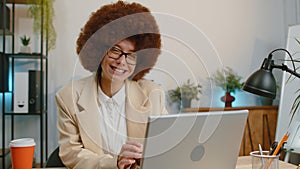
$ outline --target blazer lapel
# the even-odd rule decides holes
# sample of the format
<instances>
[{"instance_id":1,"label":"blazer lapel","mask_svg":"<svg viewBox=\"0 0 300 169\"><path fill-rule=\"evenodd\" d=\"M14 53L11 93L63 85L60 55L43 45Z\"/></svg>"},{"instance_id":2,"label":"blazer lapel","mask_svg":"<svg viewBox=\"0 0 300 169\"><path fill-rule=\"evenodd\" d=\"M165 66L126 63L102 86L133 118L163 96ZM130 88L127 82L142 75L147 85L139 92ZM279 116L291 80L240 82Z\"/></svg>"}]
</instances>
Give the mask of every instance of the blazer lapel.
<instances>
[{"instance_id":1,"label":"blazer lapel","mask_svg":"<svg viewBox=\"0 0 300 169\"><path fill-rule=\"evenodd\" d=\"M97 146L101 147L101 137L99 119L99 112L97 96L98 92L96 91L98 90L96 81L95 80L95 75L89 78L81 93L81 94L77 103L78 105L79 111L76 115L79 123L79 127L81 127L89 139L93 141Z\"/></svg>"},{"instance_id":2,"label":"blazer lapel","mask_svg":"<svg viewBox=\"0 0 300 169\"><path fill-rule=\"evenodd\" d=\"M126 84L126 95L127 93L126 102L126 112L127 128L128 140L134 140L143 143L144 141L147 124L148 117L150 112L150 106L148 100L148 98L144 93L139 85L135 82L129 81L127 79Z\"/></svg>"},{"instance_id":3,"label":"blazer lapel","mask_svg":"<svg viewBox=\"0 0 300 169\"><path fill-rule=\"evenodd\" d=\"M150 113L150 105L147 97L139 85L135 82L130 81L126 79L126 114L127 130L128 140L134 140L143 143L145 135L147 124L148 117ZM79 123L79 127L81 127L87 136L99 147L101 147L101 137L99 119L99 113L97 96L98 92L97 93L98 87L95 81L95 76L91 76L88 80L82 91L77 103L78 105L79 111L77 114L77 118Z\"/></svg>"}]
</instances>

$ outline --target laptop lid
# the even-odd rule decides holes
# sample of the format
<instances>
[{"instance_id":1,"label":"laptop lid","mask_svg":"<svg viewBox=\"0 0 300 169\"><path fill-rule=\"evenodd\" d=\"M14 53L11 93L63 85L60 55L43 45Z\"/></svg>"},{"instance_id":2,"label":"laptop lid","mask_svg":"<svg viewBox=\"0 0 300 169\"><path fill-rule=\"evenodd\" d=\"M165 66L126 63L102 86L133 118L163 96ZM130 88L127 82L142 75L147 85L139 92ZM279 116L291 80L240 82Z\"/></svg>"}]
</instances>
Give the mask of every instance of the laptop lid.
<instances>
[{"instance_id":1,"label":"laptop lid","mask_svg":"<svg viewBox=\"0 0 300 169\"><path fill-rule=\"evenodd\" d=\"M141 165L141 169L181 169L185 168L192 169L215 169L219 168L226 169L235 169L237 159L241 143L248 114L248 110L237 110L233 111L224 111L193 113L173 114L169 115L151 116L148 119L148 124L146 138L144 146L143 159Z\"/></svg>"}]
</instances>

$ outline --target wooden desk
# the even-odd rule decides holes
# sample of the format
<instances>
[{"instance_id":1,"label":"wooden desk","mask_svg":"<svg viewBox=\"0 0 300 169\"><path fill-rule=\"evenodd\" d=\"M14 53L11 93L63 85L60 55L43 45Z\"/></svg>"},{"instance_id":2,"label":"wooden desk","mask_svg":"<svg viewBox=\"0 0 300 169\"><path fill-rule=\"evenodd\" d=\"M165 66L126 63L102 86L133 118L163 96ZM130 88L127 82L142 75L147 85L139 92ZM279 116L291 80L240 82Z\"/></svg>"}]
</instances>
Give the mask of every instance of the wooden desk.
<instances>
[{"instance_id":1,"label":"wooden desk","mask_svg":"<svg viewBox=\"0 0 300 169\"><path fill-rule=\"evenodd\" d=\"M237 166L236 164L236 169L252 169L252 161L251 156L242 156L238 157ZM281 161L279 161L279 169L297 169L297 166ZM46 168L49 169L66 169L64 168ZM37 169L43 169L41 168L34 168Z\"/></svg>"},{"instance_id":2,"label":"wooden desk","mask_svg":"<svg viewBox=\"0 0 300 169\"><path fill-rule=\"evenodd\" d=\"M248 107L237 107L215 108L188 108L183 110L186 112L199 112L216 111L241 110L245 109L249 110L247 122L245 128L244 136L242 141L239 156L248 156L251 151L258 150L258 144L261 144L264 150L268 150L272 142L274 141L275 137L277 121L278 111L278 106L250 106Z\"/></svg>"},{"instance_id":3,"label":"wooden desk","mask_svg":"<svg viewBox=\"0 0 300 169\"><path fill-rule=\"evenodd\" d=\"M252 161L251 156L242 156L238 157L237 166L236 164L236 169L252 169ZM279 163L279 169L297 169L297 166L294 165L289 163L284 162L280 160Z\"/></svg>"}]
</instances>

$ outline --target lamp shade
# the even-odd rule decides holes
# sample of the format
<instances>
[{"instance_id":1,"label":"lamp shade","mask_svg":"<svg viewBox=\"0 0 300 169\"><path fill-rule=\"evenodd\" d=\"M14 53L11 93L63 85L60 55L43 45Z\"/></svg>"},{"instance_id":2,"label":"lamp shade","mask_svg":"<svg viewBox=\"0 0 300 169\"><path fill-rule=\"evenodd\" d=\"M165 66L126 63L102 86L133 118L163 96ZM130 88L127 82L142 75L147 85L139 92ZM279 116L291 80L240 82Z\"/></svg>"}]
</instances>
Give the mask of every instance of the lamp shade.
<instances>
[{"instance_id":1,"label":"lamp shade","mask_svg":"<svg viewBox=\"0 0 300 169\"><path fill-rule=\"evenodd\" d=\"M244 90L251 93L262 96L274 99L276 96L276 82L271 70L261 69L260 69L255 72L248 78L244 84L243 89Z\"/></svg>"}]
</instances>

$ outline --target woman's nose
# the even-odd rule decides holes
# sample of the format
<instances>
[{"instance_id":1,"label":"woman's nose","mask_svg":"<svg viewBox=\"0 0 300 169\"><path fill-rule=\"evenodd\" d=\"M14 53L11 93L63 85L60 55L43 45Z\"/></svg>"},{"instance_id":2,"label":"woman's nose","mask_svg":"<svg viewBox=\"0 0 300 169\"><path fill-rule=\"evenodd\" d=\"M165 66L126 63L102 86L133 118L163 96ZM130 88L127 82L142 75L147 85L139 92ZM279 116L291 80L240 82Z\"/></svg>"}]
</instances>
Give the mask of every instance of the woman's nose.
<instances>
[{"instance_id":1,"label":"woman's nose","mask_svg":"<svg viewBox=\"0 0 300 169\"><path fill-rule=\"evenodd\" d=\"M121 54L119 58L117 60L118 63L124 63L122 64L127 63L126 60L126 55L125 54Z\"/></svg>"}]
</instances>

